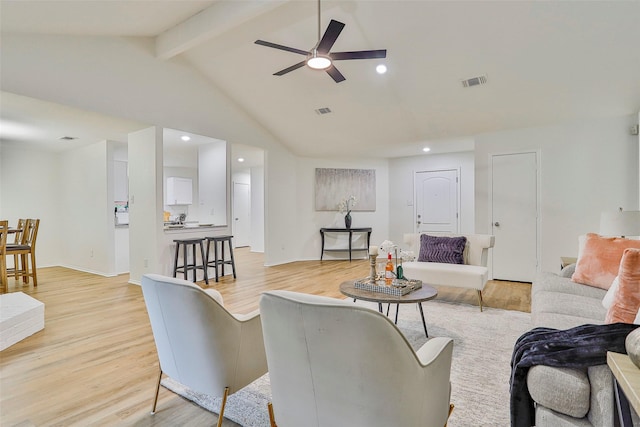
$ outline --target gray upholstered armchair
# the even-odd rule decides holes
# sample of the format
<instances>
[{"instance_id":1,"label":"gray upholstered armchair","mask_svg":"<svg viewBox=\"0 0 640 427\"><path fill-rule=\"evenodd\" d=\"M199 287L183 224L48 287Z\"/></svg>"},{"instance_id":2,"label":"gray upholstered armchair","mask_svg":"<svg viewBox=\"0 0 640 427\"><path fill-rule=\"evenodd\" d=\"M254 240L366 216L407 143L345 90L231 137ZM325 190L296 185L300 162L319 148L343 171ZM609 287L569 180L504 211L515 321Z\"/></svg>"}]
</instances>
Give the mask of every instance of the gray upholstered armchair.
<instances>
[{"instance_id":1,"label":"gray upholstered armchair","mask_svg":"<svg viewBox=\"0 0 640 427\"><path fill-rule=\"evenodd\" d=\"M266 373L267 367L260 318L258 311L245 315L233 315L224 308L221 294L213 289L204 290L188 281L148 273L142 277L142 289L159 357L160 369L152 412L155 412L160 384L163 373L197 392L224 397L217 426L221 425L227 396L239 390Z\"/></svg>"},{"instance_id":2,"label":"gray upholstered armchair","mask_svg":"<svg viewBox=\"0 0 640 427\"><path fill-rule=\"evenodd\" d=\"M260 307L273 399L273 414L279 427L293 427L306 425L334 427L345 426L402 426L441 427L446 424L450 410L450 373L453 345L452 340L447 338L432 338L416 352L392 322L378 312L342 300L285 291L270 291L261 296Z\"/></svg>"}]
</instances>

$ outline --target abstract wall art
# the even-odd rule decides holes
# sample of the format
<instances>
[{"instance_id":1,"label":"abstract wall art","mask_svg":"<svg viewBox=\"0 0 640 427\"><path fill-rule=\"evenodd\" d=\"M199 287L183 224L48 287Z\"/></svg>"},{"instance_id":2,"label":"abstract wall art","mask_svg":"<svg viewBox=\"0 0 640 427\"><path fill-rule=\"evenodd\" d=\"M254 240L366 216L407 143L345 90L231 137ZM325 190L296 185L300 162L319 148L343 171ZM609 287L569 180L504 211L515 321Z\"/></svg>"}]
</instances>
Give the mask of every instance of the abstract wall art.
<instances>
[{"instance_id":1,"label":"abstract wall art","mask_svg":"<svg viewBox=\"0 0 640 427\"><path fill-rule=\"evenodd\" d=\"M376 211L376 182L375 169L351 169L329 168L316 168L315 173L315 207L316 211L338 211L338 205L341 201L347 199L351 196L355 197L357 202L353 207L353 211Z\"/></svg>"}]
</instances>

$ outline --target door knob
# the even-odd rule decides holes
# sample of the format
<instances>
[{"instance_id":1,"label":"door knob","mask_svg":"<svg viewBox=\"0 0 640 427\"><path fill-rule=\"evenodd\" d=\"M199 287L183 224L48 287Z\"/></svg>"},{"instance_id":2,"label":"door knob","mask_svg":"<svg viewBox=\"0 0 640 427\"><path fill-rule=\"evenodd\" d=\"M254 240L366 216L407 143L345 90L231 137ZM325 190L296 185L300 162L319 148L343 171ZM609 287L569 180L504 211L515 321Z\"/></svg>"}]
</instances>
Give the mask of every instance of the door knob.
<instances>
[{"instance_id":1,"label":"door knob","mask_svg":"<svg viewBox=\"0 0 640 427\"><path fill-rule=\"evenodd\" d=\"M500 223L499 222L495 222L494 225L494 226L499 227L500 225Z\"/></svg>"}]
</instances>

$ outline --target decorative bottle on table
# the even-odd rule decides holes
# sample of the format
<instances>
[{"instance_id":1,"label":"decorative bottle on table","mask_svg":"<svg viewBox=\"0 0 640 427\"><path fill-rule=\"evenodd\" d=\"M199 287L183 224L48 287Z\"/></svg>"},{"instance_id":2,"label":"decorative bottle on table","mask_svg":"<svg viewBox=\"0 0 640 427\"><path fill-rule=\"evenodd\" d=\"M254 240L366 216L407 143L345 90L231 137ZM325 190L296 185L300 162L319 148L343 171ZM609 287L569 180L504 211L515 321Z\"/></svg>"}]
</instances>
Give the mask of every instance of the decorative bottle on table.
<instances>
[{"instance_id":1,"label":"decorative bottle on table","mask_svg":"<svg viewBox=\"0 0 640 427\"><path fill-rule=\"evenodd\" d=\"M393 279L394 275L394 266L392 260L392 255L389 251L388 255L388 259L387 263L385 267L385 283L388 285L392 284Z\"/></svg>"},{"instance_id":2,"label":"decorative bottle on table","mask_svg":"<svg viewBox=\"0 0 640 427\"><path fill-rule=\"evenodd\" d=\"M396 278L399 279L404 279L402 263L402 258L397 258L396 263L397 261L396 274Z\"/></svg>"}]
</instances>

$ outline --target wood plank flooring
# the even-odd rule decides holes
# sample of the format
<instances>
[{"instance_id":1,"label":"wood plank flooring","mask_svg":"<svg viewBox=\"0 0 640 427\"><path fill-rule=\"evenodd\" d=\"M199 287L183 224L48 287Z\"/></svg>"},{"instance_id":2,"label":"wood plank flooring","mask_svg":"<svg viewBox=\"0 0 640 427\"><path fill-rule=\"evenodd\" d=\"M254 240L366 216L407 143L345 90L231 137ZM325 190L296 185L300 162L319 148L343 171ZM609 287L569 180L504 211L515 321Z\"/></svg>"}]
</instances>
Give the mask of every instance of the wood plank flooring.
<instances>
[{"instance_id":1,"label":"wood plank flooring","mask_svg":"<svg viewBox=\"0 0 640 427\"><path fill-rule=\"evenodd\" d=\"M173 426L178 425L191 426L214 425L218 417L161 387L157 414L150 415L158 369L157 355L140 287L128 283L128 275L109 278L58 267L38 269L38 288L10 280L8 292L21 291L45 303L45 329L0 352L0 426ZM338 285L345 280L367 276L369 263L365 260L343 261L306 261L271 267L263 267L263 256L242 248L235 251L238 279L226 275L217 283L210 281L210 286L220 291L225 299L225 305L231 312L246 313L258 308L260 294L266 290L283 289L342 298ZM490 281L483 292L485 306L530 312L530 284ZM439 288L438 299L473 305L477 305L476 292L450 288ZM233 422L225 420L224 427L237 426Z\"/></svg>"}]
</instances>

